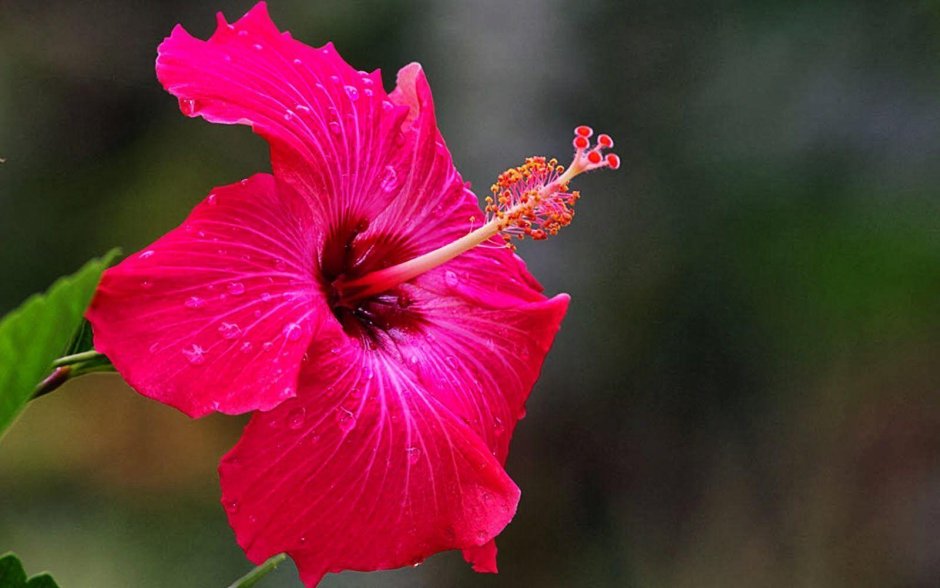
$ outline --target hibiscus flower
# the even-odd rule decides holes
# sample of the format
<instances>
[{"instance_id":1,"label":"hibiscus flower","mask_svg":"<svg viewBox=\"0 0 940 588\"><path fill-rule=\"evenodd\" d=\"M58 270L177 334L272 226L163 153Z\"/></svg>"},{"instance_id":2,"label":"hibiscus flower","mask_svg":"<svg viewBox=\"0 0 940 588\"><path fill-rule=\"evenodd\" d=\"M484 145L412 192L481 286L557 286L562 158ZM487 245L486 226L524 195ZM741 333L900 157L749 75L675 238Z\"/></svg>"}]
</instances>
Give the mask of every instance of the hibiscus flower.
<instances>
[{"instance_id":1,"label":"hibiscus flower","mask_svg":"<svg viewBox=\"0 0 940 588\"><path fill-rule=\"evenodd\" d=\"M240 545L254 563L285 551L295 560L303 582L312 587L328 571L388 569L417 563L435 552L459 548L477 571L496 572L494 540L515 514L520 492L504 470L510 438L567 307L568 295L547 297L505 240L526 235L542 239L569 222L577 192L568 192L569 179L586 170L620 165L615 156L600 153L613 142L604 134L590 150L591 129L577 128L575 161L565 169L541 157L500 175L484 212L456 170L436 124L429 85L417 63L401 69L393 92L385 92L379 72L355 71L329 45L313 49L274 27L262 2L232 25L220 15L217 30L208 41L197 40L178 25L158 49L157 76L186 115L224 124L248 124L270 143L272 170L214 190L178 228L106 272L88 313L96 344L135 390L196 417L215 411L232 414L256 411L238 444L221 461L222 502Z\"/></svg>"}]
</instances>

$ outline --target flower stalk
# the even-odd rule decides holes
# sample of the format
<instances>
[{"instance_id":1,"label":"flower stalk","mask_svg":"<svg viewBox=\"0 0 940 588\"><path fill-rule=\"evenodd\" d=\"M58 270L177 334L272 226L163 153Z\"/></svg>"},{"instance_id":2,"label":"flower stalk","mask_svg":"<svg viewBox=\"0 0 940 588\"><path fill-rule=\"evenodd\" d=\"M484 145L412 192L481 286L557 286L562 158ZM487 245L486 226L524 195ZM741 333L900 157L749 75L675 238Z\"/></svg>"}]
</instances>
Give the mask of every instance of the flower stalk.
<instances>
[{"instance_id":1,"label":"flower stalk","mask_svg":"<svg viewBox=\"0 0 940 588\"><path fill-rule=\"evenodd\" d=\"M57 389L70 380L86 374L100 372L114 372L115 370L109 359L104 355L93 350L61 357L52 362L53 371L37 385L31 398L33 400L50 393Z\"/></svg>"},{"instance_id":2,"label":"flower stalk","mask_svg":"<svg viewBox=\"0 0 940 588\"><path fill-rule=\"evenodd\" d=\"M281 563L287 558L286 554L281 553L271 557L231 584L228 588L249 588L253 586L265 576L276 568Z\"/></svg>"}]
</instances>

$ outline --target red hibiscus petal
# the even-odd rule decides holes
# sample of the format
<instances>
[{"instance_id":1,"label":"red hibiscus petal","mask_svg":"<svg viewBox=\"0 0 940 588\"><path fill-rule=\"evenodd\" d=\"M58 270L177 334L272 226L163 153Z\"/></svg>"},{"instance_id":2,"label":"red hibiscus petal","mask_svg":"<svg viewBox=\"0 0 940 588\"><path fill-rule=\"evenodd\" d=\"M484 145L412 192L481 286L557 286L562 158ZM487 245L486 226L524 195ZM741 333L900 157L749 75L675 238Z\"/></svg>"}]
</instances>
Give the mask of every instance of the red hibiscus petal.
<instances>
[{"instance_id":1,"label":"red hibiscus petal","mask_svg":"<svg viewBox=\"0 0 940 588\"><path fill-rule=\"evenodd\" d=\"M314 586L327 571L387 569L417 563L433 553L454 548L470 550L481 569L492 569L495 564L488 546L514 515L520 493L488 448L462 419L437 400L405 366L387 355L359 347L336 329L331 337L322 332L310 352L322 360L304 371L301 394L270 412L255 414L237 446L221 461L220 472L225 507L240 544L252 561L259 562L276 553L287 552L295 559L305 585Z\"/></svg>"},{"instance_id":2,"label":"red hibiscus petal","mask_svg":"<svg viewBox=\"0 0 940 588\"><path fill-rule=\"evenodd\" d=\"M331 226L372 218L389 205L411 173L410 138L402 133L402 123L408 111L389 100L378 72L357 72L340 57L330 43L316 49L292 39L288 33L280 33L270 19L264 2L258 4L234 24L228 24L220 14L217 30L208 41L198 40L178 25L158 49L157 76L168 91L179 98L181 110L189 116L200 116L211 122L249 125L271 143L272 168L279 181L290 183L299 193L311 197L323 217L331 220Z\"/></svg>"},{"instance_id":3,"label":"red hibiscus petal","mask_svg":"<svg viewBox=\"0 0 940 588\"><path fill-rule=\"evenodd\" d=\"M314 233L311 215L301 199L279 192L271 175L260 174L242 182L218 189L194 210L183 225L105 273L87 315L93 327L96 349L108 356L130 385L142 394L168 404L193 417L216 411L232 414L271 408L294 394L301 361L323 315L330 315L314 278Z\"/></svg>"}]
</instances>

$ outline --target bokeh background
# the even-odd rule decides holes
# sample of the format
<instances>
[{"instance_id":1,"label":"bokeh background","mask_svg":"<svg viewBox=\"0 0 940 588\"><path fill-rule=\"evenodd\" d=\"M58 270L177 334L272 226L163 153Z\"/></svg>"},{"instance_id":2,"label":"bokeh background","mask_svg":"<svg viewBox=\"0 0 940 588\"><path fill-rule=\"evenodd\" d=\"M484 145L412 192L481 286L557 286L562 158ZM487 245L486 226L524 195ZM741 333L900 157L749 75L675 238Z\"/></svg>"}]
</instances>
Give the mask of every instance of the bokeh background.
<instances>
[{"instance_id":1,"label":"bokeh background","mask_svg":"<svg viewBox=\"0 0 940 588\"><path fill-rule=\"evenodd\" d=\"M329 576L323 586L545 586L940 586L940 4L932 1L526 0L520 2L271 0L274 21L312 45L331 40L358 69L382 68L389 88L400 65L422 61L435 93L441 127L463 176L485 190L498 172L535 153L568 157L572 126L583 122L614 135L624 168L579 179L584 196L574 225L549 242L522 245L521 252L548 292L570 292L572 306L514 440L507 469L524 491L518 515L500 538L500 576L474 575L456 553L440 554L414 570ZM268 168L266 145L245 128L222 127L184 118L153 76L154 48L178 21L203 38L212 32L216 9L235 19L252 1L3 0L0 21L0 294L1 312L115 244L133 252L177 224L210 189ZM115 376L92 376L32 404L0 445L0 550L17 550L30 571L52 570L64 588L225 586L248 569L218 503L216 460L235 442L245 419L218 417L196 422L133 393ZM261 586L297 586L295 571L287 563Z\"/></svg>"}]
</instances>

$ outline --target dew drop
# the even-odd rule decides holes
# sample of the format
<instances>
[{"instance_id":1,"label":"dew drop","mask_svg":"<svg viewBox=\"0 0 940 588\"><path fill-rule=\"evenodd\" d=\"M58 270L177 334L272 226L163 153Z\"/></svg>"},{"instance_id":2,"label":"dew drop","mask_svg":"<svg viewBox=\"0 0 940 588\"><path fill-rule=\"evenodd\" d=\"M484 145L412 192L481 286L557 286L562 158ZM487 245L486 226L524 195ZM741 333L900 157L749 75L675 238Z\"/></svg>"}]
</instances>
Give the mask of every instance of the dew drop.
<instances>
[{"instance_id":1,"label":"dew drop","mask_svg":"<svg viewBox=\"0 0 940 588\"><path fill-rule=\"evenodd\" d=\"M238 325L234 323L222 322L218 329L219 334L225 339L232 339L239 336L241 333L241 329Z\"/></svg>"},{"instance_id":2,"label":"dew drop","mask_svg":"<svg viewBox=\"0 0 940 588\"><path fill-rule=\"evenodd\" d=\"M393 110L394 106L391 102L387 100L383 100L382 105L383 110L388 111Z\"/></svg>"},{"instance_id":3,"label":"dew drop","mask_svg":"<svg viewBox=\"0 0 940 588\"><path fill-rule=\"evenodd\" d=\"M291 398L294 394L294 389L290 386L288 386L283 388L279 396L283 399Z\"/></svg>"},{"instance_id":4,"label":"dew drop","mask_svg":"<svg viewBox=\"0 0 940 588\"><path fill-rule=\"evenodd\" d=\"M368 74L364 75L362 79L362 83L367 86L370 86L374 83L372 79L371 79Z\"/></svg>"},{"instance_id":5,"label":"dew drop","mask_svg":"<svg viewBox=\"0 0 940 588\"><path fill-rule=\"evenodd\" d=\"M337 135L341 134L342 130L340 123L336 121L333 121L329 123L329 126L330 130L333 134Z\"/></svg>"},{"instance_id":6,"label":"dew drop","mask_svg":"<svg viewBox=\"0 0 940 588\"><path fill-rule=\"evenodd\" d=\"M330 353L333 355L337 355L340 353L340 349L338 347L334 347L330 349Z\"/></svg>"},{"instance_id":7,"label":"dew drop","mask_svg":"<svg viewBox=\"0 0 940 588\"><path fill-rule=\"evenodd\" d=\"M310 112L310 108L308 106L301 104L299 104L295 106L295 110L302 113L308 113Z\"/></svg>"},{"instance_id":8,"label":"dew drop","mask_svg":"<svg viewBox=\"0 0 940 588\"><path fill-rule=\"evenodd\" d=\"M306 536L301 536L299 539L299 543L302 545L306 543L307 539Z\"/></svg>"},{"instance_id":9,"label":"dew drop","mask_svg":"<svg viewBox=\"0 0 940 588\"><path fill-rule=\"evenodd\" d=\"M398 186L398 180L397 173L394 167L390 165L386 165L380 185L381 189L386 192L391 192Z\"/></svg>"},{"instance_id":10,"label":"dew drop","mask_svg":"<svg viewBox=\"0 0 940 588\"><path fill-rule=\"evenodd\" d=\"M263 45L259 44L260 43L256 43L252 45L254 49L259 51L263 49Z\"/></svg>"},{"instance_id":11,"label":"dew drop","mask_svg":"<svg viewBox=\"0 0 940 588\"><path fill-rule=\"evenodd\" d=\"M269 341L267 342L266 342L262 345L262 349L265 351L270 351L273 347L273 343Z\"/></svg>"},{"instance_id":12,"label":"dew drop","mask_svg":"<svg viewBox=\"0 0 940 588\"><path fill-rule=\"evenodd\" d=\"M238 36L242 37L246 37L248 34L249 33L245 30L239 30L237 34Z\"/></svg>"},{"instance_id":13,"label":"dew drop","mask_svg":"<svg viewBox=\"0 0 940 588\"><path fill-rule=\"evenodd\" d=\"M444 278L445 284L448 288L452 289L456 288L459 284L459 279L456 273L448 269L445 273Z\"/></svg>"},{"instance_id":14,"label":"dew drop","mask_svg":"<svg viewBox=\"0 0 940 588\"><path fill-rule=\"evenodd\" d=\"M296 59L293 59L293 64L296 65L302 65L302 60L298 58L294 58Z\"/></svg>"},{"instance_id":15,"label":"dew drop","mask_svg":"<svg viewBox=\"0 0 940 588\"><path fill-rule=\"evenodd\" d=\"M283 117L285 121L289 121L293 119L295 115L294 116L294 112L289 109L287 109L284 114Z\"/></svg>"},{"instance_id":16,"label":"dew drop","mask_svg":"<svg viewBox=\"0 0 940 588\"><path fill-rule=\"evenodd\" d=\"M193 365L200 365L206 362L205 350L197 344L193 344L190 348L183 348L182 352L189 363Z\"/></svg>"},{"instance_id":17,"label":"dew drop","mask_svg":"<svg viewBox=\"0 0 940 588\"><path fill-rule=\"evenodd\" d=\"M245 286L240 282L230 282L227 287L228 292L233 295L242 295L245 291Z\"/></svg>"},{"instance_id":18,"label":"dew drop","mask_svg":"<svg viewBox=\"0 0 940 588\"><path fill-rule=\"evenodd\" d=\"M179 107L182 113L187 116L191 116L195 114L196 110L196 102L194 99L180 98L179 101Z\"/></svg>"},{"instance_id":19,"label":"dew drop","mask_svg":"<svg viewBox=\"0 0 940 588\"><path fill-rule=\"evenodd\" d=\"M417 447L409 447L405 450L410 464L416 464L419 460L421 456L421 449Z\"/></svg>"},{"instance_id":20,"label":"dew drop","mask_svg":"<svg viewBox=\"0 0 940 588\"><path fill-rule=\"evenodd\" d=\"M373 92L371 89L367 88L363 90L363 94L367 97L371 97L373 96Z\"/></svg>"},{"instance_id":21,"label":"dew drop","mask_svg":"<svg viewBox=\"0 0 940 588\"><path fill-rule=\"evenodd\" d=\"M358 88L350 85L346 85L344 88L348 97L353 101L358 100L359 96Z\"/></svg>"},{"instance_id":22,"label":"dew drop","mask_svg":"<svg viewBox=\"0 0 940 588\"><path fill-rule=\"evenodd\" d=\"M142 286L140 287L144 289L148 289L152 288L153 284L150 280L143 280L140 285Z\"/></svg>"},{"instance_id":23,"label":"dew drop","mask_svg":"<svg viewBox=\"0 0 940 588\"><path fill-rule=\"evenodd\" d=\"M252 343L248 341L246 341L241 344L240 349L241 353L250 353L253 347Z\"/></svg>"},{"instance_id":24,"label":"dew drop","mask_svg":"<svg viewBox=\"0 0 940 588\"><path fill-rule=\"evenodd\" d=\"M305 419L305 409L302 407L298 407L289 411L286 422L288 427L293 430L298 430L303 426Z\"/></svg>"},{"instance_id":25,"label":"dew drop","mask_svg":"<svg viewBox=\"0 0 940 588\"><path fill-rule=\"evenodd\" d=\"M236 514L239 510L239 504L237 500L231 500L226 503L225 506L226 511L231 514Z\"/></svg>"},{"instance_id":26,"label":"dew drop","mask_svg":"<svg viewBox=\"0 0 940 588\"><path fill-rule=\"evenodd\" d=\"M154 343L150 345L148 349L149 353L153 354L154 353L159 349L160 344L158 343Z\"/></svg>"},{"instance_id":27,"label":"dew drop","mask_svg":"<svg viewBox=\"0 0 940 588\"><path fill-rule=\"evenodd\" d=\"M339 83L340 81L340 80L339 76L335 75L331 75L330 78L331 81L335 83Z\"/></svg>"},{"instance_id":28,"label":"dew drop","mask_svg":"<svg viewBox=\"0 0 940 588\"><path fill-rule=\"evenodd\" d=\"M197 296L190 296L182 305L193 310L199 309L206 305L206 301L201 298Z\"/></svg>"},{"instance_id":29,"label":"dew drop","mask_svg":"<svg viewBox=\"0 0 940 588\"><path fill-rule=\"evenodd\" d=\"M338 426L345 433L351 431L356 425L356 419L354 414L350 411L341 407L337 409L335 418Z\"/></svg>"},{"instance_id":30,"label":"dew drop","mask_svg":"<svg viewBox=\"0 0 940 588\"><path fill-rule=\"evenodd\" d=\"M212 193L213 194L209 194L206 200L207 204L213 206L217 204L217 198L216 194Z\"/></svg>"},{"instance_id":31,"label":"dew drop","mask_svg":"<svg viewBox=\"0 0 940 588\"><path fill-rule=\"evenodd\" d=\"M148 250L141 252L139 255L139 259L143 260L148 259L154 255L154 251L152 250Z\"/></svg>"},{"instance_id":32,"label":"dew drop","mask_svg":"<svg viewBox=\"0 0 940 588\"><path fill-rule=\"evenodd\" d=\"M288 340L292 341L296 341L301 338L302 332L302 328L299 324L295 323L290 323L285 327L284 332Z\"/></svg>"}]
</instances>

